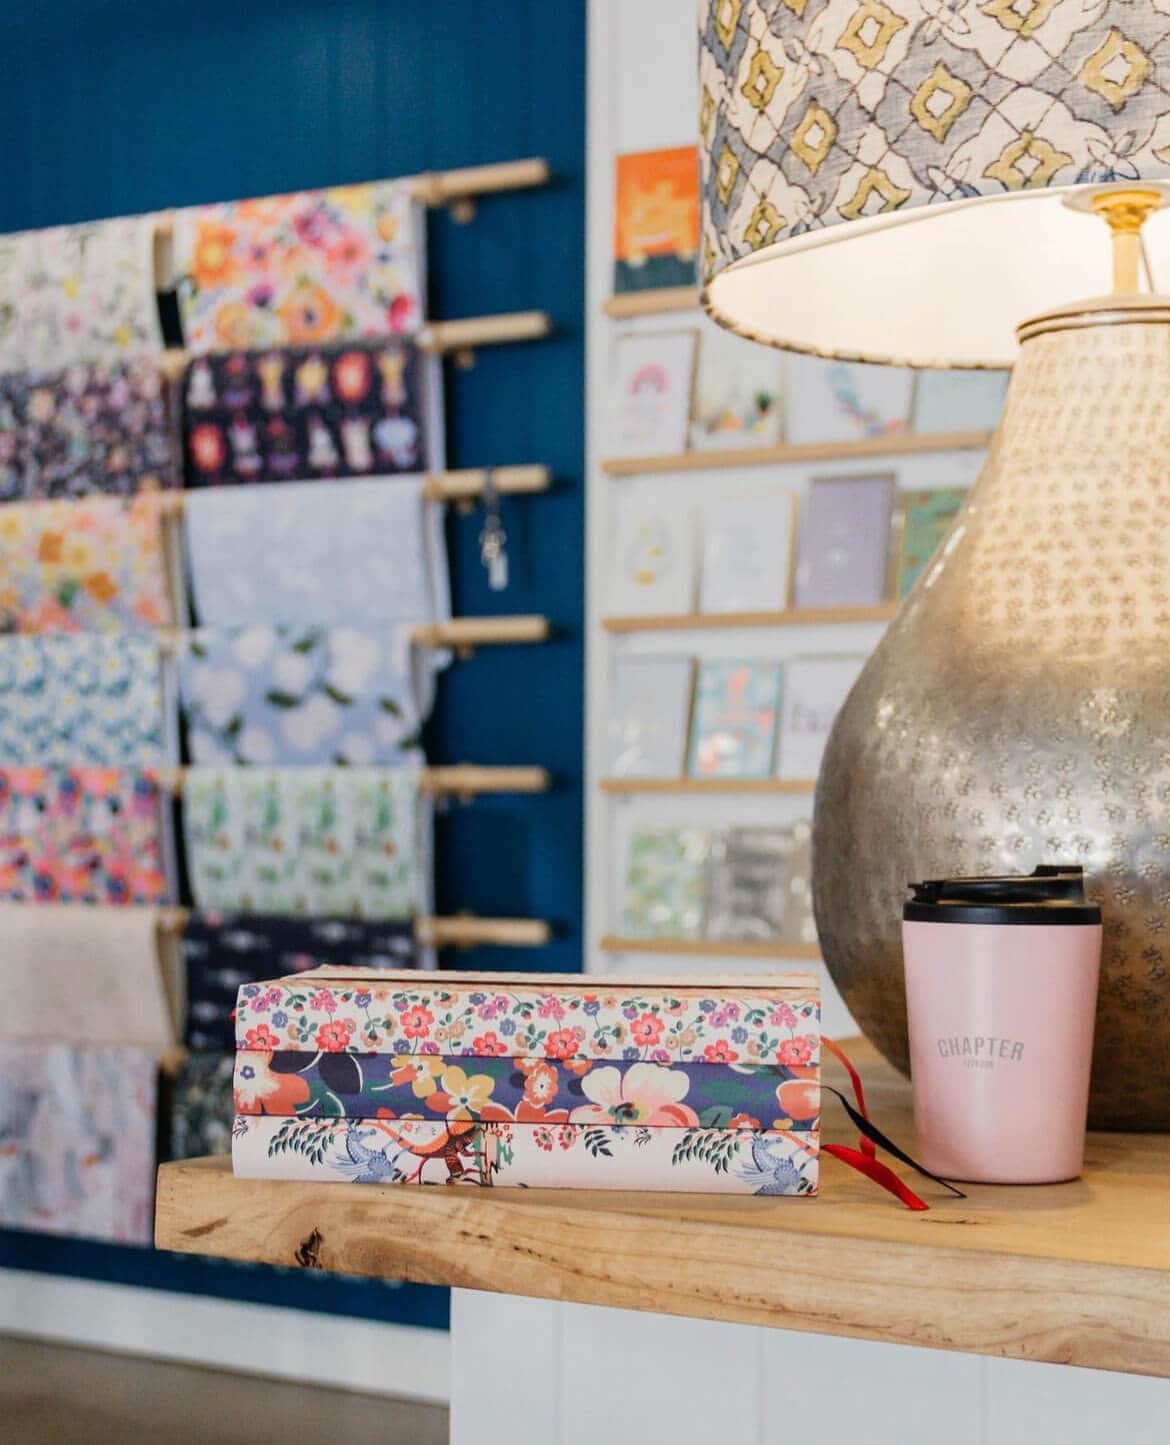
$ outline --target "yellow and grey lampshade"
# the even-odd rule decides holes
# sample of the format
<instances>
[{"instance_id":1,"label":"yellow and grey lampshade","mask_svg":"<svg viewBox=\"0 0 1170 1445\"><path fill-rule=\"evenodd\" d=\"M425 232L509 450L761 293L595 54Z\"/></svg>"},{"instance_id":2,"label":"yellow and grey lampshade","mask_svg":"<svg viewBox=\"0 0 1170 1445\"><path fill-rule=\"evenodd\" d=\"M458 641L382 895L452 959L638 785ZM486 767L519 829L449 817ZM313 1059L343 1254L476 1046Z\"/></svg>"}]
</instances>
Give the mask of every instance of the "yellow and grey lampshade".
<instances>
[{"instance_id":1,"label":"yellow and grey lampshade","mask_svg":"<svg viewBox=\"0 0 1170 1445\"><path fill-rule=\"evenodd\" d=\"M701 0L700 104L703 302L719 322L753 339L818 354L932 366L1005 366L1016 356L1015 327L1029 315L1109 290L1109 233L1083 200L1085 188L1170 180L1170 0ZM1170 209L1147 223L1143 239L1151 289L1170 291Z\"/></svg>"}]
</instances>

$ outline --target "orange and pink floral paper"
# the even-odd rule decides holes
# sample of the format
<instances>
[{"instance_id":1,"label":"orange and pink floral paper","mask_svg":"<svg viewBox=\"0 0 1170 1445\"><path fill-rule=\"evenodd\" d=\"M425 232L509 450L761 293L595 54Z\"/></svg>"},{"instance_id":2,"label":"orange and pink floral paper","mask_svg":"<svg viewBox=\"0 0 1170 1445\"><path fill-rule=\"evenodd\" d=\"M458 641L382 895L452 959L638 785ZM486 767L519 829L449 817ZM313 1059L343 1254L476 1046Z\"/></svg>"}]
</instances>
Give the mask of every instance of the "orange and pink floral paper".
<instances>
[{"instance_id":1,"label":"orange and pink floral paper","mask_svg":"<svg viewBox=\"0 0 1170 1445\"><path fill-rule=\"evenodd\" d=\"M158 787L149 773L109 768L0 768L0 898L31 903L98 903L108 905L152 904L166 900L168 888Z\"/></svg>"},{"instance_id":2,"label":"orange and pink floral paper","mask_svg":"<svg viewBox=\"0 0 1170 1445\"><path fill-rule=\"evenodd\" d=\"M423 322L425 273L422 211L405 182L383 181L188 208L177 213L174 234L179 303L186 346L191 353L310 346L330 342L417 332Z\"/></svg>"},{"instance_id":3,"label":"orange and pink floral paper","mask_svg":"<svg viewBox=\"0 0 1170 1445\"><path fill-rule=\"evenodd\" d=\"M132 499L108 496L11 504L0 508L0 633L72 632L164 626L174 623L162 539L162 500L157 494L142 494Z\"/></svg>"}]
</instances>

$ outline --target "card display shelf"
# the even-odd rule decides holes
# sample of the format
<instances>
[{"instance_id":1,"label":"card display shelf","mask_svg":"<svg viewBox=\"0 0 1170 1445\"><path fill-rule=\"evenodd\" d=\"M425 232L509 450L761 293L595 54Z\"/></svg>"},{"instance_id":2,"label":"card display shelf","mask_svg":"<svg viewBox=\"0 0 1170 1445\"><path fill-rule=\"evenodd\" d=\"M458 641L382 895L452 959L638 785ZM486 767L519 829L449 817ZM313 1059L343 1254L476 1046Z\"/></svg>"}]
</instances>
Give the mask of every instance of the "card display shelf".
<instances>
[{"instance_id":1,"label":"card display shelf","mask_svg":"<svg viewBox=\"0 0 1170 1445\"><path fill-rule=\"evenodd\" d=\"M821 1194L809 1199L267 1182L234 1178L226 1158L163 1165L159 1177L155 1238L164 1250L436 1284L1170 1378L1170 1135L1089 1134L1083 1179L1065 1185L967 1186L965 1199L953 1198L889 1161L931 1205L928 1213L907 1212L865 1179L827 1155L822 1161ZM909 1084L866 1043L848 1040L844 1046L862 1072L872 1117L882 1130L913 1151ZM834 1105L825 1110L824 1137L832 1143L856 1143L856 1133ZM826 1081L847 1089L843 1071L830 1060Z\"/></svg>"},{"instance_id":2,"label":"card display shelf","mask_svg":"<svg viewBox=\"0 0 1170 1445\"><path fill-rule=\"evenodd\" d=\"M598 945L601 951L608 953L632 953L677 956L715 956L760 959L820 961L821 955L819 945L815 943L770 941L667 938L643 938L609 934L601 937Z\"/></svg>"},{"instance_id":3,"label":"card display shelf","mask_svg":"<svg viewBox=\"0 0 1170 1445\"><path fill-rule=\"evenodd\" d=\"M700 303L700 294L697 286L680 286L619 293L604 300L601 307L604 314L615 319L626 319L649 315L699 309Z\"/></svg>"},{"instance_id":4,"label":"card display shelf","mask_svg":"<svg viewBox=\"0 0 1170 1445\"><path fill-rule=\"evenodd\" d=\"M719 450L692 450L674 454L604 459L599 463L603 473L614 477L688 471L702 471L793 463L848 460L985 449L991 438L990 431L976 430L917 435L905 433L862 438L845 442L830 442Z\"/></svg>"},{"instance_id":5,"label":"card display shelf","mask_svg":"<svg viewBox=\"0 0 1170 1445\"><path fill-rule=\"evenodd\" d=\"M810 795L815 792L815 779L794 779L772 778L761 779L717 778L713 779L609 777L601 780L599 785L602 792L613 795L662 794L699 795L744 794L776 795Z\"/></svg>"},{"instance_id":6,"label":"card display shelf","mask_svg":"<svg viewBox=\"0 0 1170 1445\"><path fill-rule=\"evenodd\" d=\"M616 615L601 618L601 627L608 632L619 634L649 631L704 630L747 628L766 628L786 626L888 622L896 615L899 603L889 601L867 606L790 608L779 611L758 611L711 613L696 612L673 614Z\"/></svg>"}]
</instances>

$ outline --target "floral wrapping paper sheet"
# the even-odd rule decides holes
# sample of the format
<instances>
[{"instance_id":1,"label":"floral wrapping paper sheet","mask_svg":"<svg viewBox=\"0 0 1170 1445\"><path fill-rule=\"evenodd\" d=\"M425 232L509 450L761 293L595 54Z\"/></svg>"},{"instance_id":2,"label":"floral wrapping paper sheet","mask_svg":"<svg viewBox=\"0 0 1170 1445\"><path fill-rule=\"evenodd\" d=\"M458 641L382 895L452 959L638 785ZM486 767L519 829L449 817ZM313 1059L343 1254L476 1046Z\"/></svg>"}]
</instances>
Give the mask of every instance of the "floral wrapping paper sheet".
<instances>
[{"instance_id":1,"label":"floral wrapping paper sheet","mask_svg":"<svg viewBox=\"0 0 1170 1445\"><path fill-rule=\"evenodd\" d=\"M233 1126L233 1169L236 1176L280 1180L566 1188L773 1195L812 1195L817 1189L817 1137L797 1132L773 1133L741 1129L659 1129L638 1125L609 1127L597 1125L415 1120L309 1120L237 1116Z\"/></svg>"},{"instance_id":2,"label":"floral wrapping paper sheet","mask_svg":"<svg viewBox=\"0 0 1170 1445\"><path fill-rule=\"evenodd\" d=\"M292 973L329 964L363 968L408 968L420 966L422 957L410 922L372 921L344 918L302 918L239 913L231 914L195 911L188 915L179 944L186 974L187 1021L186 1042L190 1049L231 1053L235 1050L234 1014L239 989L245 984L260 982L277 972Z\"/></svg>"},{"instance_id":3,"label":"floral wrapping paper sheet","mask_svg":"<svg viewBox=\"0 0 1170 1445\"><path fill-rule=\"evenodd\" d=\"M158 494L142 493L132 499L108 497L17 503L0 507L0 633L77 632L167 626L174 621L163 548L161 502Z\"/></svg>"},{"instance_id":4,"label":"floral wrapping paper sheet","mask_svg":"<svg viewBox=\"0 0 1170 1445\"><path fill-rule=\"evenodd\" d=\"M364 980L328 982L321 977L246 985L239 992L236 1016L236 1047L245 1050L302 1052L307 1050L367 1054L617 1059L672 1063L820 1065L820 1010L815 996L795 989L790 996L745 992L735 996L705 997L694 991L551 992L420 983L413 987Z\"/></svg>"},{"instance_id":5,"label":"floral wrapping paper sheet","mask_svg":"<svg viewBox=\"0 0 1170 1445\"><path fill-rule=\"evenodd\" d=\"M325 627L379 622L425 624L451 616L442 506L425 500L423 477L400 477L388 486L384 479L338 481L324 488L314 481L283 484L276 507L271 489L264 484L195 490L186 497L184 516L195 611L201 625L286 624Z\"/></svg>"},{"instance_id":6,"label":"floral wrapping paper sheet","mask_svg":"<svg viewBox=\"0 0 1170 1445\"><path fill-rule=\"evenodd\" d=\"M156 1121L156 1057L151 1051L132 1048L79 1047L63 1043L4 1040L0 1040L0 1226L145 1245L152 1240Z\"/></svg>"},{"instance_id":7,"label":"floral wrapping paper sheet","mask_svg":"<svg viewBox=\"0 0 1170 1445\"><path fill-rule=\"evenodd\" d=\"M47 499L105 494L127 495L174 486L177 478L176 451L167 392L158 357L146 354L124 359L76 364L62 371L0 375L0 501Z\"/></svg>"},{"instance_id":8,"label":"floral wrapping paper sheet","mask_svg":"<svg viewBox=\"0 0 1170 1445\"><path fill-rule=\"evenodd\" d=\"M817 1065L684 1063L671 1065L646 1061L526 1058L414 1055L238 1051L234 1083L235 1114L290 1117L414 1118L661 1127L815 1131L819 1125L820 1091Z\"/></svg>"},{"instance_id":9,"label":"floral wrapping paper sheet","mask_svg":"<svg viewBox=\"0 0 1170 1445\"><path fill-rule=\"evenodd\" d=\"M143 351L160 351L163 341L156 298L153 254L156 216L144 215L0 235L0 372L16 372L122 358Z\"/></svg>"},{"instance_id":10,"label":"floral wrapping paper sheet","mask_svg":"<svg viewBox=\"0 0 1170 1445\"><path fill-rule=\"evenodd\" d=\"M187 863L195 904L203 909L281 914L409 919L426 912L429 891L430 815L420 792L418 767L394 768L191 768L185 778L183 819Z\"/></svg>"},{"instance_id":11,"label":"floral wrapping paper sheet","mask_svg":"<svg viewBox=\"0 0 1170 1445\"><path fill-rule=\"evenodd\" d=\"M428 467L422 388L427 374L423 354L405 337L380 342L261 352L237 352L197 358L189 365L185 378L183 420L187 483L196 486L420 472Z\"/></svg>"},{"instance_id":12,"label":"floral wrapping paper sheet","mask_svg":"<svg viewBox=\"0 0 1170 1445\"><path fill-rule=\"evenodd\" d=\"M164 660L157 640L145 633L114 632L0 637L0 766L42 765L135 766L145 767L177 762L177 742L168 709L164 709Z\"/></svg>"},{"instance_id":13,"label":"floral wrapping paper sheet","mask_svg":"<svg viewBox=\"0 0 1170 1445\"><path fill-rule=\"evenodd\" d=\"M180 311L186 348L193 353L311 346L333 341L412 334L423 324L425 289L425 218L422 206L411 199L409 181L380 181L185 208L175 215L174 246Z\"/></svg>"},{"instance_id":14,"label":"floral wrapping paper sheet","mask_svg":"<svg viewBox=\"0 0 1170 1445\"><path fill-rule=\"evenodd\" d=\"M191 1051L186 1054L173 1084L170 1102L170 1158L177 1160L230 1153L233 1118L233 1055L220 1052Z\"/></svg>"},{"instance_id":15,"label":"floral wrapping paper sheet","mask_svg":"<svg viewBox=\"0 0 1170 1445\"><path fill-rule=\"evenodd\" d=\"M237 629L205 628L186 635L179 653L180 696L191 758L198 765L387 765L417 759L422 722L409 628L389 626L285 627L261 625Z\"/></svg>"},{"instance_id":16,"label":"floral wrapping paper sheet","mask_svg":"<svg viewBox=\"0 0 1170 1445\"><path fill-rule=\"evenodd\" d=\"M29 768L0 768L0 897L14 901L45 903L149 904L163 902L169 893L158 787L149 772L109 768Z\"/></svg>"}]
</instances>

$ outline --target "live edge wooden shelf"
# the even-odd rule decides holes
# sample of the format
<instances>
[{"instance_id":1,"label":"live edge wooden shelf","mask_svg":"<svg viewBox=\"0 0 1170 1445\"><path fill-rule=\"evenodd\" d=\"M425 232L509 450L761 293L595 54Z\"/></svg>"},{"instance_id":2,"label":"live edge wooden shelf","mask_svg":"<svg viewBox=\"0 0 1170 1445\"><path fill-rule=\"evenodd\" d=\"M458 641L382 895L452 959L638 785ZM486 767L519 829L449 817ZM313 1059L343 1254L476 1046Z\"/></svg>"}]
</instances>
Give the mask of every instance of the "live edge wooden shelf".
<instances>
[{"instance_id":1,"label":"live edge wooden shelf","mask_svg":"<svg viewBox=\"0 0 1170 1445\"><path fill-rule=\"evenodd\" d=\"M953 1199L927 1183L914 1183L932 1205L928 1213L909 1213L832 1158L823 1159L821 1195L809 1200L394 1186L280 1184L233 1179L228 1161L207 1159L162 1166L159 1177L155 1239L168 1250L925 1346L1170 1378L1170 1136L1090 1134L1084 1178L1068 1185L1019 1188L969 1186L967 1200ZM911 1140L908 1085L865 1044L850 1042L876 1122L900 1141ZM829 1100L825 1136L843 1143L855 1137ZM835 1065L829 1081L845 1085Z\"/></svg>"}]
</instances>

